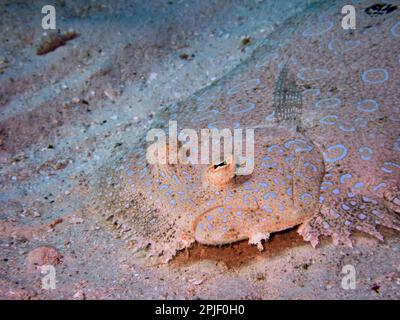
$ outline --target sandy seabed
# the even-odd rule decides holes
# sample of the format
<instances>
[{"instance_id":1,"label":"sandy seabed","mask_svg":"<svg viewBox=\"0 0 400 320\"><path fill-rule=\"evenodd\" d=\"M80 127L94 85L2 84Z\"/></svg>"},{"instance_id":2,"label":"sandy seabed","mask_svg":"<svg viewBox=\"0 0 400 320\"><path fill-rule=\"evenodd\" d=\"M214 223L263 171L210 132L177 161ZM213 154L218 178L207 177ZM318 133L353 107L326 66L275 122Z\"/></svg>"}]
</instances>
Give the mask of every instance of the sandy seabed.
<instances>
[{"instance_id":1,"label":"sandy seabed","mask_svg":"<svg viewBox=\"0 0 400 320\"><path fill-rule=\"evenodd\" d=\"M304 98L307 114L311 118L323 108L331 108L340 92L342 106L351 105L366 92L381 100L384 111L399 118L400 9L383 16L371 17L362 12L374 1L352 1L356 7L358 28L355 32L361 42L341 38L340 9L347 1L235 1L166 1L103 1L56 1L57 27L64 31L73 28L80 36L44 56L35 54L43 35L41 4L22 1L3 1L0 7L0 171L0 298L7 299L353 299L400 299L400 238L396 231L381 229L385 237L383 243L362 233L354 236L354 248L335 246L328 237L315 250L292 229L273 235L262 252L244 242L222 247L209 247L196 244L191 248L180 253L168 264L150 264L133 255L128 242L115 231L112 224L101 217L88 215L86 209L100 170L105 166L118 166L118 160L129 153L143 133L150 128L152 119L166 106L186 99L236 72L250 61L263 70L272 82L290 51L290 62L299 79L313 84ZM48 291L42 287L41 263L55 265L57 288ZM352 264L356 271L356 290L342 289L342 268ZM340 84L315 81L325 67L335 71ZM385 70L389 70L387 83L371 90L366 84L385 81ZM339 70L365 70L347 78ZM320 69L317 74L307 71L317 64ZM354 58L353 49L364 53ZM309 91L319 82L318 91ZM334 65L329 55L335 55ZM372 106L360 104L360 108Z\"/></svg>"}]
</instances>

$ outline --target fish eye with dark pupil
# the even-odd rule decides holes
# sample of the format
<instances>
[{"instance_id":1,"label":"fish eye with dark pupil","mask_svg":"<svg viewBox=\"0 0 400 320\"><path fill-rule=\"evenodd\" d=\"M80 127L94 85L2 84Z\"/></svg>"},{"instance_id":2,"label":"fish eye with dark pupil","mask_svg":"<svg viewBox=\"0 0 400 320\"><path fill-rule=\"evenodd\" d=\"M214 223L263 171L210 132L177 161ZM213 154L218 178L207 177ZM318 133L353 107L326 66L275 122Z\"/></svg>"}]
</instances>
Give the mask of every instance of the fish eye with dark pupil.
<instances>
[{"instance_id":1,"label":"fish eye with dark pupil","mask_svg":"<svg viewBox=\"0 0 400 320\"><path fill-rule=\"evenodd\" d=\"M220 164L214 165L214 169L217 169L218 167L222 167L227 165L226 161L222 162Z\"/></svg>"}]
</instances>

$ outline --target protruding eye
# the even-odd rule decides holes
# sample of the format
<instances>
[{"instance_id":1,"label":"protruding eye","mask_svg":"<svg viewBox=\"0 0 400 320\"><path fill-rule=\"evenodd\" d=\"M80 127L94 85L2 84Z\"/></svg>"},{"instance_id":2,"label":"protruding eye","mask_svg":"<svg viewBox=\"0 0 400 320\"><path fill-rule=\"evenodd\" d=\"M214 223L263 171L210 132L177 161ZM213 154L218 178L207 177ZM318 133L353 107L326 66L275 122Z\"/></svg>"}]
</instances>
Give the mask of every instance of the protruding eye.
<instances>
[{"instance_id":1,"label":"protruding eye","mask_svg":"<svg viewBox=\"0 0 400 320\"><path fill-rule=\"evenodd\" d=\"M227 162L225 161L221 162L220 164L214 165L214 169L216 169L220 167L223 167L227 165Z\"/></svg>"},{"instance_id":2,"label":"protruding eye","mask_svg":"<svg viewBox=\"0 0 400 320\"><path fill-rule=\"evenodd\" d=\"M232 158L229 158L220 163L211 165L205 170L204 177L204 181L207 186L212 186L220 188L228 184L232 183L234 177L236 172L235 168L236 168L235 164Z\"/></svg>"}]
</instances>

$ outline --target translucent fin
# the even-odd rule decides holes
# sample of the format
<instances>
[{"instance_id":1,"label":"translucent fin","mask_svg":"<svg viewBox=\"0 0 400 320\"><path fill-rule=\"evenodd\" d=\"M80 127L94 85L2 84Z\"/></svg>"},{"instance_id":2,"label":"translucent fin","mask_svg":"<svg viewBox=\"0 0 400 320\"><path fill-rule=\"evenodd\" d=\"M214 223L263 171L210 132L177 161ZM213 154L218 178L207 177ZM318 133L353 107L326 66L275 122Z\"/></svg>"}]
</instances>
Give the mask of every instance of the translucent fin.
<instances>
[{"instance_id":1,"label":"translucent fin","mask_svg":"<svg viewBox=\"0 0 400 320\"><path fill-rule=\"evenodd\" d=\"M400 215L388 208L385 204L383 200L357 195L352 197L338 198L334 203L330 203L329 208L324 206L318 214L314 216L299 227L298 232L306 241L310 241L314 248L319 242L319 236L331 236L335 244L342 243L352 247L352 243L350 237L352 231L360 231L371 235L383 242L383 235L377 230L377 226L383 226L400 231Z\"/></svg>"}]
</instances>

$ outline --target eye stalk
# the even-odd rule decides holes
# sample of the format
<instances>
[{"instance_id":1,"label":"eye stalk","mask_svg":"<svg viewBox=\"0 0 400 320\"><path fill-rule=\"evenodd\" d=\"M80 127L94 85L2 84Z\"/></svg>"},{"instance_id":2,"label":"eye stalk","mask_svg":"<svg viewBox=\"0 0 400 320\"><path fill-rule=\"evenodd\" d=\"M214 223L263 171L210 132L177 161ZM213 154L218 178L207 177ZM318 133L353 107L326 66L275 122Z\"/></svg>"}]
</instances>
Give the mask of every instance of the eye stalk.
<instances>
[{"instance_id":1,"label":"eye stalk","mask_svg":"<svg viewBox=\"0 0 400 320\"><path fill-rule=\"evenodd\" d=\"M211 165L206 168L204 175L204 181L207 186L222 187L232 183L236 173L235 170L235 165L232 155L220 163Z\"/></svg>"}]
</instances>

